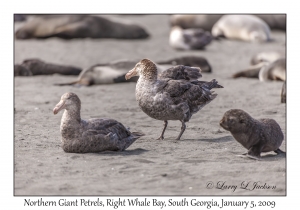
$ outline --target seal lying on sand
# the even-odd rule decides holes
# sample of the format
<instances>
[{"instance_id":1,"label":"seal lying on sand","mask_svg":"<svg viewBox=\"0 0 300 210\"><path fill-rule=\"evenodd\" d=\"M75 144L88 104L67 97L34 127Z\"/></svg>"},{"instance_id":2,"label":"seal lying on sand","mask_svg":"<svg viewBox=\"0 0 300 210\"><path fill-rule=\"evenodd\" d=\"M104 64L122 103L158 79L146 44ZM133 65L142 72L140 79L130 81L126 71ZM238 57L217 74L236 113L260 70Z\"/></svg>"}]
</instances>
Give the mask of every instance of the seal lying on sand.
<instances>
[{"instance_id":1,"label":"seal lying on sand","mask_svg":"<svg viewBox=\"0 0 300 210\"><path fill-rule=\"evenodd\" d=\"M200 67L201 71L204 72L212 72L212 69L210 65L207 60L204 57L200 56L181 56L183 57L178 57L171 59L157 62L157 64L162 64L160 65L168 64L173 66L176 65L182 65L187 66Z\"/></svg>"},{"instance_id":2,"label":"seal lying on sand","mask_svg":"<svg viewBox=\"0 0 300 210\"><path fill-rule=\"evenodd\" d=\"M59 86L68 85L84 85L86 86L104 84L109 84L125 82L137 82L138 77L133 77L128 80L125 79L125 75L129 69L135 68L134 67L138 61L136 60L123 59L121 60L117 60L112 62L99 64L94 65L81 72L81 73L76 81L66 83L62 83L54 84ZM194 66L202 68L207 72L211 72L211 67L205 58L198 56L181 56L183 57L178 57L164 61L160 61L156 64L159 74L172 66L177 65Z\"/></svg>"},{"instance_id":3,"label":"seal lying on sand","mask_svg":"<svg viewBox=\"0 0 300 210\"><path fill-rule=\"evenodd\" d=\"M242 77L255 78L259 78L260 81L274 80L278 80L285 81L286 79L286 59L284 58L280 58L271 63L267 62L262 62L248 68L248 69L235 73L232 77L235 78Z\"/></svg>"},{"instance_id":4,"label":"seal lying on sand","mask_svg":"<svg viewBox=\"0 0 300 210\"><path fill-rule=\"evenodd\" d=\"M120 23L109 20L103 17L86 15L43 15L35 18L28 22L16 32L16 39L42 38L57 37L68 39L75 38L84 38L88 37L93 38L105 38L128 39L136 39L145 38L149 36L147 32L141 27L137 25Z\"/></svg>"},{"instance_id":5,"label":"seal lying on sand","mask_svg":"<svg viewBox=\"0 0 300 210\"><path fill-rule=\"evenodd\" d=\"M261 81L274 80L278 80L285 81L286 79L286 59L284 58L282 58L262 67L259 72L259 80Z\"/></svg>"},{"instance_id":6,"label":"seal lying on sand","mask_svg":"<svg viewBox=\"0 0 300 210\"><path fill-rule=\"evenodd\" d=\"M268 24L271 29L274 29L286 31L286 15L284 14L254 14L263 20Z\"/></svg>"},{"instance_id":7,"label":"seal lying on sand","mask_svg":"<svg viewBox=\"0 0 300 210\"><path fill-rule=\"evenodd\" d=\"M218 14L205 14L193 15L189 14L191 15L171 15L170 18L170 22L171 26L178 26L184 29L191 28L200 28L207 31L211 31L212 28L215 23L220 19L222 15Z\"/></svg>"},{"instance_id":8,"label":"seal lying on sand","mask_svg":"<svg viewBox=\"0 0 300 210\"><path fill-rule=\"evenodd\" d=\"M14 74L14 76L21 76L42 75L48 75L58 73L56 74L69 75L79 75L82 70L82 69L76 67L70 66L66 66L48 63L43 62L42 60L36 59L27 59L26 61L25 59L21 65L15 65Z\"/></svg>"},{"instance_id":9,"label":"seal lying on sand","mask_svg":"<svg viewBox=\"0 0 300 210\"><path fill-rule=\"evenodd\" d=\"M137 82L138 78L139 77L134 77L128 80L125 79L125 76L128 71L128 70L133 68L137 62L138 61L132 60L122 59L124 60L119 60L108 63L98 64L94 65L87 69L81 72L81 73L76 81L65 83L60 83L54 84L59 86L68 85L84 85L86 86L104 84L109 84L127 82ZM161 72L170 67L170 65L158 65L158 71Z\"/></svg>"},{"instance_id":10,"label":"seal lying on sand","mask_svg":"<svg viewBox=\"0 0 300 210\"><path fill-rule=\"evenodd\" d=\"M61 110L65 109L61 122L60 129L62 137L62 147L65 152L78 153L99 152L108 150L115 151L122 151L129 147L133 142L145 134L136 132L132 132L132 133L119 122L113 119L100 119L94 118L87 120L81 119L80 112L81 106L81 102L78 96L74 93L68 92L62 96L60 101L53 110L53 113L56 114Z\"/></svg>"},{"instance_id":11,"label":"seal lying on sand","mask_svg":"<svg viewBox=\"0 0 300 210\"><path fill-rule=\"evenodd\" d=\"M251 15L224 15L216 22L212 29L212 35L215 37L224 36L229 39L237 39L245 41L255 42L258 41L262 42L271 40L270 33L270 29L268 25L261 19L255 16Z\"/></svg>"},{"instance_id":12,"label":"seal lying on sand","mask_svg":"<svg viewBox=\"0 0 300 210\"><path fill-rule=\"evenodd\" d=\"M118 60L120 61L116 61L109 63L97 64L90 67L81 72L81 73L76 81L71 82L67 83L62 83L54 84L59 86L68 85L74 85L76 84L88 86L92 85L101 84L111 84L116 83L125 82L127 81L123 78L130 68L135 65L135 61L123 60ZM133 79L128 82L135 82L138 80L134 78Z\"/></svg>"},{"instance_id":13,"label":"seal lying on sand","mask_svg":"<svg viewBox=\"0 0 300 210\"><path fill-rule=\"evenodd\" d=\"M25 67L21 65L14 65L14 76L32 76L32 72L28 69Z\"/></svg>"},{"instance_id":14,"label":"seal lying on sand","mask_svg":"<svg viewBox=\"0 0 300 210\"><path fill-rule=\"evenodd\" d=\"M220 125L226 130L230 131L234 138L247 149L248 149L248 153L244 154L251 158L255 159L259 159L261 152L268 152L273 151L278 154L285 153L281 150L279 148L282 143L284 136L282 132L280 127L276 121L272 119L261 119L257 120L251 117L249 114L242 110L238 109L231 109L225 113L221 121L220 120Z\"/></svg>"},{"instance_id":15,"label":"seal lying on sand","mask_svg":"<svg viewBox=\"0 0 300 210\"><path fill-rule=\"evenodd\" d=\"M181 27L177 26L173 26L170 32L169 41L170 46L176 49L183 50L202 49L211 42L213 38L209 31L203 31L205 30L198 28L182 29Z\"/></svg>"}]
</instances>

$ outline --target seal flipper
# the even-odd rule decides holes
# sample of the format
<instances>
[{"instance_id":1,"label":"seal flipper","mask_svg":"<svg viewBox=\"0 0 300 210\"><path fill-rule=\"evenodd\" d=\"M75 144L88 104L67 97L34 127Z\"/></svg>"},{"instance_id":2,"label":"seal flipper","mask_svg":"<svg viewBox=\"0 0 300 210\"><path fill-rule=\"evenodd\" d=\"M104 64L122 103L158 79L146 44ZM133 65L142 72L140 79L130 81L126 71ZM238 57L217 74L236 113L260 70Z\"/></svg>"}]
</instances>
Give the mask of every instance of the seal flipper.
<instances>
[{"instance_id":1,"label":"seal flipper","mask_svg":"<svg viewBox=\"0 0 300 210\"><path fill-rule=\"evenodd\" d=\"M287 153L283 151L278 148L278 149L273 151L276 153L278 154L276 155L285 154Z\"/></svg>"},{"instance_id":2,"label":"seal flipper","mask_svg":"<svg viewBox=\"0 0 300 210\"><path fill-rule=\"evenodd\" d=\"M259 78L259 73L262 67L266 66L267 64L267 62L263 62L259 63L250 67L249 67L245 70L240 71L232 75L232 78L244 77L251 78Z\"/></svg>"},{"instance_id":3,"label":"seal flipper","mask_svg":"<svg viewBox=\"0 0 300 210\"><path fill-rule=\"evenodd\" d=\"M250 155L247 153L245 153L241 155L236 155L236 156L244 158L248 158L258 160L260 160L260 157L252 156L254 155Z\"/></svg>"},{"instance_id":4,"label":"seal flipper","mask_svg":"<svg viewBox=\"0 0 300 210\"><path fill-rule=\"evenodd\" d=\"M255 156L247 154L246 157L251 158L249 159L260 160L260 156L256 157L258 156Z\"/></svg>"},{"instance_id":5,"label":"seal flipper","mask_svg":"<svg viewBox=\"0 0 300 210\"><path fill-rule=\"evenodd\" d=\"M78 85L76 84L80 85L89 86L93 84L93 83L92 79L88 79L82 78L82 79L67 83L55 83L54 85L59 86L74 85Z\"/></svg>"},{"instance_id":6,"label":"seal flipper","mask_svg":"<svg viewBox=\"0 0 300 210\"><path fill-rule=\"evenodd\" d=\"M246 156L250 158L258 160L260 159L260 155L263 147L264 146L261 141L251 147L248 152Z\"/></svg>"}]
</instances>

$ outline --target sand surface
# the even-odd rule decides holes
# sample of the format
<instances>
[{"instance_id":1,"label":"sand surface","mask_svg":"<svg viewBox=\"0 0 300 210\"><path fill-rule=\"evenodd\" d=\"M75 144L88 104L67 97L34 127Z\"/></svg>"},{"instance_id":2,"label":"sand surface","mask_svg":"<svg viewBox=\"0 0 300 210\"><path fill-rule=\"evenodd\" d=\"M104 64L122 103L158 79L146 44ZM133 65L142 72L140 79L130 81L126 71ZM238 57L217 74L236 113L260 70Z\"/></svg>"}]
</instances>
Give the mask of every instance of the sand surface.
<instances>
[{"instance_id":1,"label":"sand surface","mask_svg":"<svg viewBox=\"0 0 300 210\"><path fill-rule=\"evenodd\" d=\"M148 58L157 61L183 55L200 55L207 58L213 69L213 73L203 73L202 80L217 79L224 89L216 89L218 96L215 100L192 117L180 141L174 141L180 131L181 123L177 121L170 121L163 141L154 140L160 135L163 123L149 117L141 111L135 99L135 83L127 83L86 87L65 86L61 87L52 85L56 83L73 81L77 77L57 75L49 76L15 77L14 82L14 195L21 195L286 195L286 157L277 156L272 152L263 154L262 161L257 161L235 156L246 152L246 149L236 142L229 132L219 126L219 121L227 110L237 108L245 110L255 118L271 118L277 121L286 136L286 104L280 104L281 81L261 82L256 79L231 79L230 76L237 71L248 67L252 55L265 50L277 50L285 53L285 32L271 31L274 41L270 43L249 43L232 40L214 41L202 51L176 51L168 45L169 28L168 15L114 15L112 18L135 22L145 27L152 36L147 40L83 39L64 40L57 38L42 40L15 40L15 63L17 64L28 58L38 58L48 62L85 68L100 62L107 62L123 58L136 59ZM138 131L146 134L123 152L106 152L94 154L83 154L65 153L60 146L61 137L59 129L62 112L54 116L52 110L59 101L62 94L69 91L76 93L82 101L81 115L83 119L94 117L108 117L118 120L133 131ZM255 181L259 184L277 188L246 190L239 187L249 182L248 189L252 189ZM286 152L286 138L280 148ZM16 23L16 29L25 23ZM235 191L231 186L238 186ZM217 190L217 186L225 188Z\"/></svg>"}]
</instances>

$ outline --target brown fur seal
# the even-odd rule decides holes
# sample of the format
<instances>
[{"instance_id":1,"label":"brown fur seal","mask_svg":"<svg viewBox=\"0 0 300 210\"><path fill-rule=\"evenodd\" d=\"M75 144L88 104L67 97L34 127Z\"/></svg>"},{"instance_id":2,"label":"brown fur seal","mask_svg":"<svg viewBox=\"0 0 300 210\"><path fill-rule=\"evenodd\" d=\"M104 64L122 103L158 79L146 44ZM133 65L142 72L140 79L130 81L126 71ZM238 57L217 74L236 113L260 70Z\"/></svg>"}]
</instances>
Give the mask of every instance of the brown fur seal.
<instances>
[{"instance_id":1,"label":"brown fur seal","mask_svg":"<svg viewBox=\"0 0 300 210\"><path fill-rule=\"evenodd\" d=\"M15 65L15 76L22 76L41 75L48 75L58 73L56 74L69 75L79 75L82 70L79 68L71 66L66 66L48 63L43 62L42 60L36 59L27 59L26 61L25 59L21 65Z\"/></svg>"},{"instance_id":2,"label":"brown fur seal","mask_svg":"<svg viewBox=\"0 0 300 210\"><path fill-rule=\"evenodd\" d=\"M254 42L258 41L262 42L271 40L271 34L269 26L261 19L255 16L251 15L224 15L216 22L212 29L212 35L215 37L224 36L229 39L236 39L246 41Z\"/></svg>"},{"instance_id":3,"label":"brown fur seal","mask_svg":"<svg viewBox=\"0 0 300 210\"><path fill-rule=\"evenodd\" d=\"M174 48L175 49L182 50L203 49L211 42L213 38L209 31L204 31L204 30L200 28L196 28L182 29L181 27L177 26L173 26L170 32L169 41L170 46Z\"/></svg>"},{"instance_id":4,"label":"brown fur seal","mask_svg":"<svg viewBox=\"0 0 300 210\"><path fill-rule=\"evenodd\" d=\"M221 121L220 120L220 125L226 130L230 131L234 138L248 150L247 156L255 159L259 159L261 152L268 152L273 151L278 154L285 153L281 150L279 148L282 143L284 136L282 132L280 127L276 121L272 119L261 119L257 120L251 117L249 114L242 110L238 109L231 109L225 113Z\"/></svg>"},{"instance_id":5,"label":"brown fur seal","mask_svg":"<svg viewBox=\"0 0 300 210\"><path fill-rule=\"evenodd\" d=\"M14 65L14 76L32 76L32 72L28 69L25 67L21 65Z\"/></svg>"},{"instance_id":6,"label":"brown fur seal","mask_svg":"<svg viewBox=\"0 0 300 210\"><path fill-rule=\"evenodd\" d=\"M122 59L124 60L119 60L108 63L97 64L92 66L81 72L81 73L76 81L66 83L62 83L54 84L59 86L68 85L84 85L86 86L104 84L110 84L126 82L137 82L138 78L139 77L134 77L128 80L125 79L125 74L136 65L137 61L133 60ZM158 69L160 73L161 72L171 66L169 65L158 65Z\"/></svg>"},{"instance_id":7,"label":"brown fur seal","mask_svg":"<svg viewBox=\"0 0 300 210\"><path fill-rule=\"evenodd\" d=\"M173 65L181 65L195 67L200 67L201 71L204 72L212 72L212 69L208 61L204 57L200 56L183 56L181 57L177 57L175 58L157 62L157 64L162 64L162 65L166 64Z\"/></svg>"},{"instance_id":8,"label":"brown fur seal","mask_svg":"<svg viewBox=\"0 0 300 210\"><path fill-rule=\"evenodd\" d=\"M281 96L281 103L286 103L286 82L285 80L282 87Z\"/></svg>"},{"instance_id":9,"label":"brown fur seal","mask_svg":"<svg viewBox=\"0 0 300 210\"><path fill-rule=\"evenodd\" d=\"M218 14L204 14L194 15L188 14L190 15L172 15L170 16L170 20L171 26L179 26L184 29L191 28L200 28L207 31L211 31L212 28L215 23L219 20L222 15Z\"/></svg>"},{"instance_id":10,"label":"brown fur seal","mask_svg":"<svg viewBox=\"0 0 300 210\"><path fill-rule=\"evenodd\" d=\"M145 38L149 36L147 32L141 27L137 25L120 23L109 20L103 17L86 15L45 15L36 17L27 23L16 32L16 39L42 38L57 37L68 39L75 38L84 38L88 37L93 38L105 38L128 39L134 39Z\"/></svg>"},{"instance_id":11,"label":"brown fur seal","mask_svg":"<svg viewBox=\"0 0 300 210\"><path fill-rule=\"evenodd\" d=\"M286 31L286 14L254 14L263 20L268 24L271 29L274 29Z\"/></svg>"}]
</instances>

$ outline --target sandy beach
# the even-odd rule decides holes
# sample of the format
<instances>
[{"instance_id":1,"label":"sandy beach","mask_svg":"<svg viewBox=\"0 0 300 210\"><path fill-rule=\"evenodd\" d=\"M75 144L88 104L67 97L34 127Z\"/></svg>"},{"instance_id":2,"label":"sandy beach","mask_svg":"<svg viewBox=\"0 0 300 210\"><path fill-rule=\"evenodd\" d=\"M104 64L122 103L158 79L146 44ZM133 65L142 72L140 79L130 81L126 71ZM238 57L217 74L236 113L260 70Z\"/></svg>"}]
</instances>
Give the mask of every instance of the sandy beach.
<instances>
[{"instance_id":1,"label":"sandy beach","mask_svg":"<svg viewBox=\"0 0 300 210\"><path fill-rule=\"evenodd\" d=\"M283 81L261 82L257 79L241 78L232 80L231 75L249 66L251 57L258 52L272 50L285 53L286 33L282 31L271 31L274 41L266 43L252 43L225 39L212 41L204 50L178 51L171 48L168 43L170 27L168 15L110 15L105 17L113 19L137 23L145 28L150 34L149 39L133 40L99 39L78 39L64 40L59 38L14 40L14 64L20 64L24 59L37 58L52 63L77 66L84 69L96 64L122 59L134 59L139 60L146 58L156 61L187 55L197 55L205 57L212 67L212 73L202 73L203 77L199 80L209 81L215 78L224 88L214 90L218 95L216 99L192 117L180 141L174 141L180 131L181 123L177 121L170 121L163 141L154 140L159 136L164 122L150 118L139 108L135 98L135 83L123 83L107 85L81 86L54 86L53 83L73 82L78 76L64 76L56 74L48 76L14 77L14 196L45 195L171 195L286 195L286 156L276 156L275 152L263 153L260 161L235 156L248 151L234 139L230 133L219 126L219 122L226 111L230 109L243 109L255 118L271 118L277 121L286 137L286 104L279 101ZM124 151L81 154L65 153L61 147L60 123L62 114L53 115L52 110L64 93L69 91L77 94L81 100L81 117L85 119L96 117L112 118L121 122L132 131L137 131L146 134ZM279 149L286 151L286 138ZM14 25L16 31L25 22L19 22ZM247 183L247 189L241 189Z\"/></svg>"}]
</instances>

